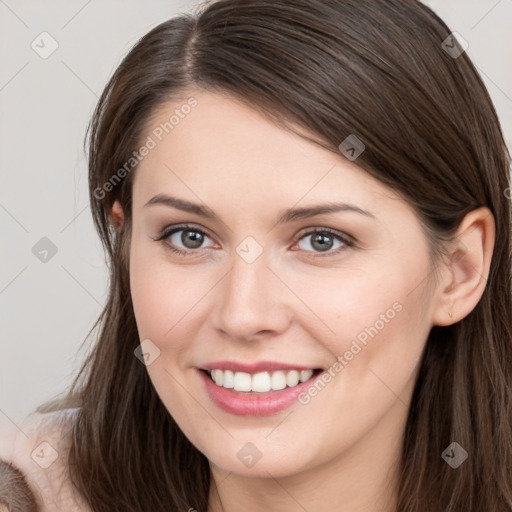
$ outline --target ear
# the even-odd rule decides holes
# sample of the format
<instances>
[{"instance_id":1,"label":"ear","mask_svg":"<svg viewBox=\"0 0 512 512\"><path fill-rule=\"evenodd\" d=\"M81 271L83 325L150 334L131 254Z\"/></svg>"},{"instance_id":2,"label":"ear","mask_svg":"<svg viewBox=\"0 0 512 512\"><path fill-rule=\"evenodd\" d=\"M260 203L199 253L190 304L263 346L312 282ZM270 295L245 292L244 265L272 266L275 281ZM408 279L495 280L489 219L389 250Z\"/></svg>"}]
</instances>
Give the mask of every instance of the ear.
<instances>
[{"instance_id":1,"label":"ear","mask_svg":"<svg viewBox=\"0 0 512 512\"><path fill-rule=\"evenodd\" d=\"M458 229L449 261L443 269L436 293L437 295L432 319L433 325L443 326L458 322L468 315L475 307L479 301L486 287L495 240L495 222L491 211L486 207L481 207L470 212L466 215Z\"/></svg>"},{"instance_id":2,"label":"ear","mask_svg":"<svg viewBox=\"0 0 512 512\"><path fill-rule=\"evenodd\" d=\"M115 228L119 230L123 228L124 222L124 213L121 205L117 199L113 204L112 209L111 215L112 219L112 222Z\"/></svg>"}]
</instances>

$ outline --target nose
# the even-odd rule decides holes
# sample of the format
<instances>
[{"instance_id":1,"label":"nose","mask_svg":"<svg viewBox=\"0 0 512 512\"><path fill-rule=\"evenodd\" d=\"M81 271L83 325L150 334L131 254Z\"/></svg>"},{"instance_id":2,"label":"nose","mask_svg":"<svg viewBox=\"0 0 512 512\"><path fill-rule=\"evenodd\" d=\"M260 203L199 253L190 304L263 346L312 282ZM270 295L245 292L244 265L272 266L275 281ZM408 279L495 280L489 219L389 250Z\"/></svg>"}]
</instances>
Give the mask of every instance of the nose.
<instances>
[{"instance_id":1,"label":"nose","mask_svg":"<svg viewBox=\"0 0 512 512\"><path fill-rule=\"evenodd\" d=\"M270 268L264 252L261 256L251 263L247 262L237 254L234 254L232 267L218 285L216 299L217 305L214 316L215 327L225 336L238 341L247 341L264 336L274 336L278 335L286 330L292 318L290 292L276 274L275 270Z\"/></svg>"}]
</instances>

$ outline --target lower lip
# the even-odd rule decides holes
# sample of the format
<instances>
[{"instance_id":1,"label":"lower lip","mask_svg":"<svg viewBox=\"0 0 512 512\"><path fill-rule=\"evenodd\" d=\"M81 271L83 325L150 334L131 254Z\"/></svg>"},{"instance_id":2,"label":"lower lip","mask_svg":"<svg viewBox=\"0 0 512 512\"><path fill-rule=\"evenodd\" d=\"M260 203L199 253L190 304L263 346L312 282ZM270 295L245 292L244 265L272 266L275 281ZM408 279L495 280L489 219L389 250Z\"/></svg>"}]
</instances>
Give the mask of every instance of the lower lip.
<instances>
[{"instance_id":1,"label":"lower lip","mask_svg":"<svg viewBox=\"0 0 512 512\"><path fill-rule=\"evenodd\" d=\"M296 401L299 395L307 390L316 380L322 373L322 371L305 382L293 387L288 387L278 391L271 391L264 393L245 393L239 392L219 386L214 382L206 372L202 370L198 370L205 384L207 392L212 401L222 409L227 412L235 415L244 416L266 416L278 413L286 409Z\"/></svg>"}]
</instances>

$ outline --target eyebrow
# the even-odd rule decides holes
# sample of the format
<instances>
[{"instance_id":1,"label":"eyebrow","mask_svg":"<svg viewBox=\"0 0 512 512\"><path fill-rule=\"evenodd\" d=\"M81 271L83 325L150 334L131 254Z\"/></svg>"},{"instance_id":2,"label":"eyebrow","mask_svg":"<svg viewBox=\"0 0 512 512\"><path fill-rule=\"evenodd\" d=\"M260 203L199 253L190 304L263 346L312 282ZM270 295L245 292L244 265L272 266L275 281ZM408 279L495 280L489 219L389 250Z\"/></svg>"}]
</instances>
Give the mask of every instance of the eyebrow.
<instances>
[{"instance_id":1,"label":"eyebrow","mask_svg":"<svg viewBox=\"0 0 512 512\"><path fill-rule=\"evenodd\" d=\"M276 224L280 224L287 223L320 215L341 212L353 212L375 219L375 216L370 212L355 205L343 202L328 202L330 203L321 204L308 207L292 208L283 211L276 220ZM214 220L219 220L218 216L209 208L205 206L191 202L187 200L170 196L166 194L157 194L145 203L144 207L159 204L174 208L206 218Z\"/></svg>"}]
</instances>

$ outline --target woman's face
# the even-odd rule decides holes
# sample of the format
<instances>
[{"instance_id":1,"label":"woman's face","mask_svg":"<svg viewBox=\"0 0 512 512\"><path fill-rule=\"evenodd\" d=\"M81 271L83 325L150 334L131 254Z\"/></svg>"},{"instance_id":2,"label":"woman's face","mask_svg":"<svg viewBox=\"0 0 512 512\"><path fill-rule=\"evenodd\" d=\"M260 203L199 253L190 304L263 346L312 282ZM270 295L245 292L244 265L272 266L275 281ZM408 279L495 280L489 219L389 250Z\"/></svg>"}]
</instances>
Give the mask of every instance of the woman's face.
<instances>
[{"instance_id":1,"label":"woman's face","mask_svg":"<svg viewBox=\"0 0 512 512\"><path fill-rule=\"evenodd\" d=\"M227 96L199 91L193 93L196 103L184 100L164 105L143 138L149 150L137 169L133 186L133 222L130 259L130 281L135 315L151 381L165 406L191 442L209 459L214 467L242 475L283 477L344 459L356 465L360 447L371 448L375 460L390 446L398 447L423 347L433 323L434 298L427 285L431 277L427 241L411 206L340 153L335 154L278 127L247 106ZM310 215L308 210L341 203L347 205L333 212ZM297 377L309 377L292 369L324 370L296 387ZM157 195L173 197L176 206L153 200ZM225 369L214 373L221 387L203 371L210 368ZM156 241L167 227L167 238Z\"/></svg>"}]
</instances>

